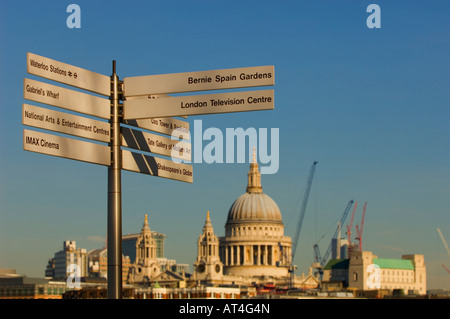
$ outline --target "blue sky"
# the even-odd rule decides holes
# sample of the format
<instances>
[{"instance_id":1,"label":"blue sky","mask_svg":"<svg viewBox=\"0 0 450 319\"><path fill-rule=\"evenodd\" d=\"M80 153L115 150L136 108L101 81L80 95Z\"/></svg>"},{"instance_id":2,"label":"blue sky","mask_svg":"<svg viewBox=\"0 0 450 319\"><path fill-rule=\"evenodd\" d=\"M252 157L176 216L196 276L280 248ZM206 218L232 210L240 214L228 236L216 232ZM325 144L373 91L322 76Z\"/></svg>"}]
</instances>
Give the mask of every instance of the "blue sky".
<instances>
[{"instance_id":1,"label":"blue sky","mask_svg":"<svg viewBox=\"0 0 450 319\"><path fill-rule=\"evenodd\" d=\"M450 242L449 91L450 49L448 15L450 4L445 1L129 1L39 1L3 2L0 14L0 90L2 97L0 176L0 267L12 268L29 276L43 276L47 261L61 247L64 240L75 240L78 246L89 250L103 246L106 235L107 171L106 167L22 151L21 104L30 102L23 99L23 78L39 79L26 73L26 53L30 52L110 76L112 60L116 60L119 77L270 65L275 65L275 109L267 111L198 116L188 118L192 128L194 119L201 119L203 128L279 128L280 167L276 174L262 176L263 190L276 201L282 212L286 235L293 237L308 173L313 161L319 160L296 255L299 272L306 272L313 259L313 244L323 236L319 243L323 253L350 198L360 203L354 223L360 223L363 203L367 202L363 246L380 257L399 258L403 254L424 253L428 270L428 288L450 288L450 277L440 265L450 265L450 260L436 230L438 226ZM122 173L123 234L138 232L147 213L152 230L166 233L166 257L192 265L196 256L196 242L209 209L216 234L222 237L228 210L235 199L245 191L248 163L204 164L194 164L194 183L190 184L128 172ZM381 29L368 29L366 7L373 2L381 7ZM81 7L81 29L68 29L66 8L72 2Z\"/></svg>"}]
</instances>

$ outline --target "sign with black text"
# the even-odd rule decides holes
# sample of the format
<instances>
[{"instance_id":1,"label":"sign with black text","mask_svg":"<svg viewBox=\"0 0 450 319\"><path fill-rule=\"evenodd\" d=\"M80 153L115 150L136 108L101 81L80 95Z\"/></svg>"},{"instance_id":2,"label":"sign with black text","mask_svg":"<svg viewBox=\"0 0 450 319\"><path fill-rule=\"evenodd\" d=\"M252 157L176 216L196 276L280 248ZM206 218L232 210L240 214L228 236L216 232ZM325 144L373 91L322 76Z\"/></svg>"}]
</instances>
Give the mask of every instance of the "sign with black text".
<instances>
[{"instance_id":1,"label":"sign with black text","mask_svg":"<svg viewBox=\"0 0 450 319\"><path fill-rule=\"evenodd\" d=\"M22 124L35 127L72 135L85 138L106 142L110 142L110 123L75 115L39 107L27 104L23 104L22 111Z\"/></svg>"},{"instance_id":2,"label":"sign with black text","mask_svg":"<svg viewBox=\"0 0 450 319\"><path fill-rule=\"evenodd\" d=\"M179 96L168 97L163 99L136 99L125 101L123 105L124 119L136 119L160 117L168 117L186 115L199 115L219 113L242 112L246 111L269 110L274 108L274 90L260 90L258 91L222 93L214 94Z\"/></svg>"},{"instance_id":3,"label":"sign with black text","mask_svg":"<svg viewBox=\"0 0 450 319\"><path fill-rule=\"evenodd\" d=\"M154 94L176 93L211 90L265 86L274 85L275 76L274 73L274 66L261 66L259 67L252 67L193 72L166 74L131 77L125 77L123 81L124 85L124 97L139 95Z\"/></svg>"},{"instance_id":4,"label":"sign with black text","mask_svg":"<svg viewBox=\"0 0 450 319\"><path fill-rule=\"evenodd\" d=\"M46 83L25 78L24 81L24 98L29 100L54 106L81 113L106 119L110 119L110 102L108 99L60 87Z\"/></svg>"},{"instance_id":5,"label":"sign with black text","mask_svg":"<svg viewBox=\"0 0 450 319\"><path fill-rule=\"evenodd\" d=\"M109 146L93 143L75 139L28 130L23 130L23 146L24 150L43 154L81 161L102 165L109 166L111 159L110 150Z\"/></svg>"},{"instance_id":6,"label":"sign with black text","mask_svg":"<svg viewBox=\"0 0 450 319\"><path fill-rule=\"evenodd\" d=\"M109 96L111 92L111 82L110 77L74 66L44 57L28 52L27 55L27 72L31 74L62 83L103 95Z\"/></svg>"},{"instance_id":7,"label":"sign with black text","mask_svg":"<svg viewBox=\"0 0 450 319\"><path fill-rule=\"evenodd\" d=\"M166 118L153 118L149 119L129 120L124 120L123 122L124 124L142 129L148 130L171 136L173 135L178 138L181 138L185 140L190 140L189 122L180 120L173 118L170 117Z\"/></svg>"},{"instance_id":8,"label":"sign with black text","mask_svg":"<svg viewBox=\"0 0 450 319\"><path fill-rule=\"evenodd\" d=\"M145 174L191 183L193 182L193 170L191 165L180 163L175 163L172 161L143 154L126 150L122 150L122 169Z\"/></svg>"},{"instance_id":9,"label":"sign with black text","mask_svg":"<svg viewBox=\"0 0 450 319\"><path fill-rule=\"evenodd\" d=\"M191 159L191 144L187 142L172 139L167 137L154 134L138 130L133 130L122 126L122 146L139 150L167 156L179 159L190 161Z\"/></svg>"}]
</instances>

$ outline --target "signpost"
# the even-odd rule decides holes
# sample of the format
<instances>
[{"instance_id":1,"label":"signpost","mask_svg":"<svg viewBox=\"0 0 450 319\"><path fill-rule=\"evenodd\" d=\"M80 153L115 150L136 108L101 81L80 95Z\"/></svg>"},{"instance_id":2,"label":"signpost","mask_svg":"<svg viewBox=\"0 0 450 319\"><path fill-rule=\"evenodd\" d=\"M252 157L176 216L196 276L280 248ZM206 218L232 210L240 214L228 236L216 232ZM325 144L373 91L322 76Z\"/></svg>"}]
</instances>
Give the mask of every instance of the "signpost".
<instances>
[{"instance_id":1,"label":"signpost","mask_svg":"<svg viewBox=\"0 0 450 319\"><path fill-rule=\"evenodd\" d=\"M110 143L111 147L111 163L108 169L108 223L107 227L108 231L107 254L108 266L107 264L108 296L109 299L122 299L122 212L121 189L121 171L120 136L120 125L119 94L121 93L119 89L119 79L116 73L116 61L113 61L113 71L111 77L111 114L110 119L112 138Z\"/></svg>"},{"instance_id":2,"label":"signpost","mask_svg":"<svg viewBox=\"0 0 450 319\"><path fill-rule=\"evenodd\" d=\"M108 166L108 225L107 229L108 271L108 299L122 299L122 214L121 191L121 169L189 183L193 183L193 169L191 165L172 160L154 157L147 152L187 161L191 161L191 148L188 122L172 118L172 116L184 117L195 115L274 109L274 90L183 96L170 96L166 93L177 93L274 85L274 66L267 66L132 77L120 81L116 73L116 64L114 60L110 77L27 52L27 69L28 73L109 97L108 99L30 79L24 79L24 95L25 99L108 120L108 122L31 105L23 104L22 123L28 126L97 141L91 142L24 129L23 134L23 150ZM143 131L145 130L171 136L171 138ZM134 149L139 151L130 151L122 147Z\"/></svg>"}]
</instances>

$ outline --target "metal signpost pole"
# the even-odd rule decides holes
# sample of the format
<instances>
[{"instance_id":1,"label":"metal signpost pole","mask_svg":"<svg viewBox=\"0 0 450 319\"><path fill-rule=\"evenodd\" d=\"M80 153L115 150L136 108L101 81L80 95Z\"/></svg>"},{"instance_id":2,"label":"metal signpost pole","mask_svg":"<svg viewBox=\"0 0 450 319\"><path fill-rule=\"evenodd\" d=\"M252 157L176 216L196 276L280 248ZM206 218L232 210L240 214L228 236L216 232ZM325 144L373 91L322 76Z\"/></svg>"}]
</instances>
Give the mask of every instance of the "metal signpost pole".
<instances>
[{"instance_id":1,"label":"metal signpost pole","mask_svg":"<svg viewBox=\"0 0 450 319\"><path fill-rule=\"evenodd\" d=\"M108 217L107 240L107 249L108 271L107 275L108 281L108 299L122 299L122 219L121 190L121 163L120 148L121 138L120 134L119 103L119 81L116 72L116 61L113 61L113 73L111 77L112 90L111 97L111 118L110 122L111 128L111 163L108 169Z\"/></svg>"}]
</instances>

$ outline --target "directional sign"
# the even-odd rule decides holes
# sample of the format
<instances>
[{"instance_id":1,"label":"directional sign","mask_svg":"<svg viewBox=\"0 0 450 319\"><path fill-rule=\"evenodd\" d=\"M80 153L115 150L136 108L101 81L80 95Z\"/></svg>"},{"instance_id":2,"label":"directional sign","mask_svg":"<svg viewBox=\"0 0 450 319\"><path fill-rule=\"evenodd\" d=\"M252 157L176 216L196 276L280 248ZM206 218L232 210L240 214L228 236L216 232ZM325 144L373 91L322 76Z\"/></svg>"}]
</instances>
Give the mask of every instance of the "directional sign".
<instances>
[{"instance_id":1,"label":"directional sign","mask_svg":"<svg viewBox=\"0 0 450 319\"><path fill-rule=\"evenodd\" d=\"M139 150L172 157L173 158L181 159L189 161L191 160L191 144L183 141L173 140L167 137L145 132L137 130L133 130L122 126L122 146Z\"/></svg>"},{"instance_id":2,"label":"directional sign","mask_svg":"<svg viewBox=\"0 0 450 319\"><path fill-rule=\"evenodd\" d=\"M261 91L239 92L235 92L219 94L198 95L188 96L177 96L160 99L136 99L125 101L123 107L124 115L124 119L134 119L188 115L198 115L218 113L240 112L247 111L268 110L274 108L274 94L273 90L259 90Z\"/></svg>"},{"instance_id":3,"label":"directional sign","mask_svg":"<svg viewBox=\"0 0 450 319\"><path fill-rule=\"evenodd\" d=\"M30 100L82 113L106 119L110 119L110 101L107 99L92 95L76 91L29 79L25 78L24 81L24 98Z\"/></svg>"},{"instance_id":4,"label":"directional sign","mask_svg":"<svg viewBox=\"0 0 450 319\"><path fill-rule=\"evenodd\" d=\"M155 176L191 183L193 182L193 170L191 165L179 163L175 163L169 160L164 159L125 150L122 150L122 169Z\"/></svg>"},{"instance_id":5,"label":"directional sign","mask_svg":"<svg viewBox=\"0 0 450 319\"><path fill-rule=\"evenodd\" d=\"M27 72L31 74L80 88L103 95L109 96L111 91L111 82L110 77L74 66L31 53L27 53Z\"/></svg>"},{"instance_id":6,"label":"directional sign","mask_svg":"<svg viewBox=\"0 0 450 319\"><path fill-rule=\"evenodd\" d=\"M179 138L186 140L190 140L189 122L184 121L169 117L167 118L154 118L150 119L130 120L124 120L123 122L124 124L160 133Z\"/></svg>"},{"instance_id":7,"label":"directional sign","mask_svg":"<svg viewBox=\"0 0 450 319\"><path fill-rule=\"evenodd\" d=\"M45 133L27 130L23 130L23 144L24 150L49 155L87 162L102 165L109 166L111 159L110 148L105 145L97 144L88 142Z\"/></svg>"},{"instance_id":8,"label":"directional sign","mask_svg":"<svg viewBox=\"0 0 450 319\"><path fill-rule=\"evenodd\" d=\"M110 125L109 123L57 111L39 107L27 104L23 104L22 111L22 124L39 128L77 136L80 137L106 142L110 142Z\"/></svg>"},{"instance_id":9,"label":"directional sign","mask_svg":"<svg viewBox=\"0 0 450 319\"><path fill-rule=\"evenodd\" d=\"M169 74L141 76L135 77L125 77L123 80L125 97L138 95L187 92L210 90L238 88L274 85L274 66L261 66L259 67L253 67L205 71Z\"/></svg>"}]
</instances>

